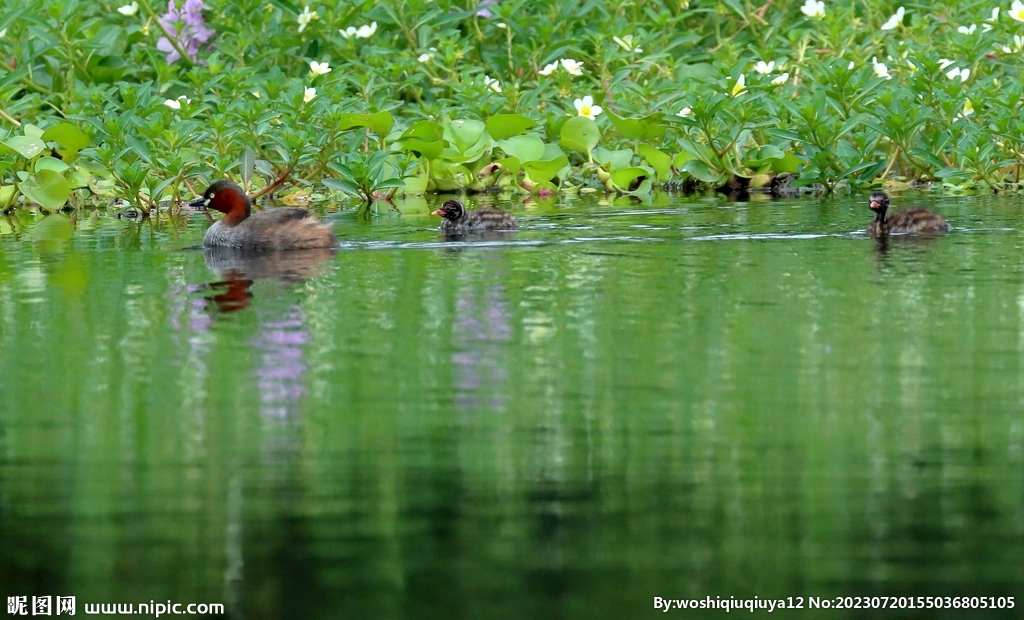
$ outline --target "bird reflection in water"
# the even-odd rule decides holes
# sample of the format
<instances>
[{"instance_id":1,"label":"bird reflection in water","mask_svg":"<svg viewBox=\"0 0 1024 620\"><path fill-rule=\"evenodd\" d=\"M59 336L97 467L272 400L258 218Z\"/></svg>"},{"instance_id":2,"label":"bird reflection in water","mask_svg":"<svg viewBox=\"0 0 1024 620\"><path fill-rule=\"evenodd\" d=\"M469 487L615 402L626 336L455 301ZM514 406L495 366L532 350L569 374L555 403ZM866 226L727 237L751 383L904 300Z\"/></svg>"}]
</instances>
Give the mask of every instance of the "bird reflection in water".
<instances>
[{"instance_id":1,"label":"bird reflection in water","mask_svg":"<svg viewBox=\"0 0 1024 620\"><path fill-rule=\"evenodd\" d=\"M318 249L260 253L245 252L227 248L206 248L203 255L207 266L222 279L209 283L205 288L215 293L207 297L212 307L223 313L235 312L247 308L253 298L252 287L255 280L265 279L274 280L288 284L297 284L320 274L326 262L333 257L333 249Z\"/></svg>"}]
</instances>

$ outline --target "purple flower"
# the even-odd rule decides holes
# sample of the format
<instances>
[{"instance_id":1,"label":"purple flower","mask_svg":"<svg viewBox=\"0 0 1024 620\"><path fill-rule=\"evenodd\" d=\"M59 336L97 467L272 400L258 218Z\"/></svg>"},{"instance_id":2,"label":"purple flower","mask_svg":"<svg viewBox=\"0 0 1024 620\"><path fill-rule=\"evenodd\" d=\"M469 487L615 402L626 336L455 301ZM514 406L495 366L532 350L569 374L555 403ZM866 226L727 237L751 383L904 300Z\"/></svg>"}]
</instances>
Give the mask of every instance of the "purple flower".
<instances>
[{"instance_id":1,"label":"purple flower","mask_svg":"<svg viewBox=\"0 0 1024 620\"><path fill-rule=\"evenodd\" d=\"M193 62L201 47L213 37L216 31L205 26L205 19L202 11L207 8L202 0L185 0L181 10L177 7L176 0L169 0L167 13L159 18L159 24L167 36L161 37L157 43L157 49L166 54L167 63L172 64L182 57L177 48L183 48ZM173 37L178 46L174 45L169 37Z\"/></svg>"},{"instance_id":2,"label":"purple flower","mask_svg":"<svg viewBox=\"0 0 1024 620\"><path fill-rule=\"evenodd\" d=\"M498 4L498 0L482 0L475 15L485 18L490 18L494 15L487 9L483 7L490 5Z\"/></svg>"}]
</instances>

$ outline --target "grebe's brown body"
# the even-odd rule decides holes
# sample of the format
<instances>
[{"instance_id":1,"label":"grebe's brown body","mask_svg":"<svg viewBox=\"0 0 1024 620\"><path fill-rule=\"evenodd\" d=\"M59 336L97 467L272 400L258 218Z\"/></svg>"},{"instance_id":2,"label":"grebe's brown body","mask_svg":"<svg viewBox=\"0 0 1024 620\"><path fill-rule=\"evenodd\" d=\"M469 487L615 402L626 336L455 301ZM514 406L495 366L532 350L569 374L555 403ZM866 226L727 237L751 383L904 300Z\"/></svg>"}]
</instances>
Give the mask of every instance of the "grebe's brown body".
<instances>
[{"instance_id":1,"label":"grebe's brown body","mask_svg":"<svg viewBox=\"0 0 1024 620\"><path fill-rule=\"evenodd\" d=\"M489 231L514 230L518 228L518 221L514 216L501 210L485 208L468 212L460 201L450 200L443 204L441 208L431 213L444 218L440 226L440 231L446 235L453 235Z\"/></svg>"},{"instance_id":2,"label":"grebe's brown body","mask_svg":"<svg viewBox=\"0 0 1024 620\"><path fill-rule=\"evenodd\" d=\"M876 191L871 194L869 201L869 208L876 213L876 218L870 224L866 230L871 237L879 238L894 234L906 234L922 236L934 236L943 234L952 228L940 215L923 208L913 208L897 211L887 217L886 213L890 203L890 198L884 192Z\"/></svg>"},{"instance_id":3,"label":"grebe's brown body","mask_svg":"<svg viewBox=\"0 0 1024 620\"><path fill-rule=\"evenodd\" d=\"M192 202L192 206L203 206L226 214L208 229L204 238L204 246L231 248L250 251L271 251L333 248L336 244L336 239L330 228L303 209L291 207L270 208L253 214L249 198L237 184L227 180L219 180L208 187L202 199Z\"/></svg>"}]
</instances>

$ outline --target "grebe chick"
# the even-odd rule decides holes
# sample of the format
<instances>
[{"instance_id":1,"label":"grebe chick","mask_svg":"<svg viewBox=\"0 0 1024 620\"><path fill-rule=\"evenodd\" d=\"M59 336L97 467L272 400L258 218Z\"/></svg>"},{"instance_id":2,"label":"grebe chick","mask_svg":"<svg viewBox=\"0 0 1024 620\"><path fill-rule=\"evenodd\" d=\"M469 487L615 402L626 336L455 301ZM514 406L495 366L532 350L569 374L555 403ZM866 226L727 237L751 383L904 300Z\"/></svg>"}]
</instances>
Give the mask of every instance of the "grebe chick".
<instances>
[{"instance_id":1,"label":"grebe chick","mask_svg":"<svg viewBox=\"0 0 1024 620\"><path fill-rule=\"evenodd\" d=\"M250 251L270 251L333 248L336 244L336 239L330 228L301 208L285 207L272 208L252 213L250 199L238 185L228 180L218 180L208 187L201 199L191 202L190 206L210 208L222 212L225 216L213 224L207 231L204 238L204 247L224 247Z\"/></svg>"},{"instance_id":2,"label":"grebe chick","mask_svg":"<svg viewBox=\"0 0 1024 620\"><path fill-rule=\"evenodd\" d=\"M518 228L518 220L509 213L496 209L484 208L473 211L467 211L462 203L456 200L450 200L443 203L442 207L431 214L445 218L441 221L440 230L444 235L455 235L475 232L505 230L514 230Z\"/></svg>"},{"instance_id":3,"label":"grebe chick","mask_svg":"<svg viewBox=\"0 0 1024 620\"><path fill-rule=\"evenodd\" d=\"M890 234L908 234L926 236L932 236L942 234L950 230L951 226L939 215L929 210L918 207L897 211L886 217L886 213L891 201L887 194L881 191L874 191L869 197L869 208L877 214L866 230L871 237L877 238L886 236Z\"/></svg>"}]
</instances>

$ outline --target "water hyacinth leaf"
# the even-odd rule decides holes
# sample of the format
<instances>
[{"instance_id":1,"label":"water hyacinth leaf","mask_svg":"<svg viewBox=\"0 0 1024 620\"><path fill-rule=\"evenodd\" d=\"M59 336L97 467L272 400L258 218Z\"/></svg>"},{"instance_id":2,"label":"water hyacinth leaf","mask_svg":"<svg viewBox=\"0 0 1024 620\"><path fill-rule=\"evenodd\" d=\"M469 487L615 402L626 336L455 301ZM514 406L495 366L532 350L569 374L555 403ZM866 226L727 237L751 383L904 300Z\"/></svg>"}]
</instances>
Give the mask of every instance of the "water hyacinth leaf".
<instances>
[{"instance_id":1,"label":"water hyacinth leaf","mask_svg":"<svg viewBox=\"0 0 1024 620\"><path fill-rule=\"evenodd\" d=\"M47 142L55 142L66 150L76 152L86 148L90 142L88 136L81 130L77 127L68 123L60 123L49 128L40 135L41 139Z\"/></svg>"},{"instance_id":2,"label":"water hyacinth leaf","mask_svg":"<svg viewBox=\"0 0 1024 620\"><path fill-rule=\"evenodd\" d=\"M16 189L14 185L8 185L6 186L0 186L0 207L6 207L13 200Z\"/></svg>"},{"instance_id":3,"label":"water hyacinth leaf","mask_svg":"<svg viewBox=\"0 0 1024 620\"><path fill-rule=\"evenodd\" d=\"M563 152L560 156L548 161L527 161L522 163L522 168L533 182L553 181L561 170L569 165L569 160Z\"/></svg>"},{"instance_id":4,"label":"water hyacinth leaf","mask_svg":"<svg viewBox=\"0 0 1024 620\"><path fill-rule=\"evenodd\" d=\"M507 173L514 176L518 174L522 167L521 160L513 156L511 156L497 161L496 163L500 164Z\"/></svg>"},{"instance_id":5,"label":"water hyacinth leaf","mask_svg":"<svg viewBox=\"0 0 1024 620\"><path fill-rule=\"evenodd\" d=\"M345 131L355 128L365 128L379 137L383 137L387 136L394 124L394 118L390 112L383 111L372 114L358 114L352 113L340 114L339 119L338 130Z\"/></svg>"},{"instance_id":6,"label":"water hyacinth leaf","mask_svg":"<svg viewBox=\"0 0 1024 620\"><path fill-rule=\"evenodd\" d=\"M72 189L80 189L89 187L90 176L89 173L81 169L76 168L67 170L63 175Z\"/></svg>"},{"instance_id":7,"label":"water hyacinth leaf","mask_svg":"<svg viewBox=\"0 0 1024 620\"><path fill-rule=\"evenodd\" d=\"M443 138L444 130L440 124L433 121L428 121L424 120L416 123L407 129L401 136L403 139L416 138L427 142L440 140Z\"/></svg>"},{"instance_id":8,"label":"water hyacinth leaf","mask_svg":"<svg viewBox=\"0 0 1024 620\"><path fill-rule=\"evenodd\" d=\"M777 174L784 173L796 173L800 168L802 162L793 152L787 152L783 157L772 162L772 171Z\"/></svg>"},{"instance_id":9,"label":"water hyacinth leaf","mask_svg":"<svg viewBox=\"0 0 1024 620\"><path fill-rule=\"evenodd\" d=\"M425 159L435 159L441 156L442 151L445 147L445 141L439 140L429 141L417 138L410 138L400 140L399 149Z\"/></svg>"},{"instance_id":10,"label":"water hyacinth leaf","mask_svg":"<svg viewBox=\"0 0 1024 620\"><path fill-rule=\"evenodd\" d=\"M429 183L429 177L425 174L406 177L404 180L404 191L408 194L413 194L417 195L426 193Z\"/></svg>"},{"instance_id":11,"label":"water hyacinth leaf","mask_svg":"<svg viewBox=\"0 0 1024 620\"><path fill-rule=\"evenodd\" d=\"M559 144L564 147L577 151L589 157L591 152L598 143L601 137L600 130L595 121L587 117L577 116L567 120L561 128Z\"/></svg>"},{"instance_id":12,"label":"water hyacinth leaf","mask_svg":"<svg viewBox=\"0 0 1024 620\"><path fill-rule=\"evenodd\" d=\"M65 205L72 192L70 185L61 174L52 170L43 169L30 176L18 185L18 189L28 198L49 210L57 210Z\"/></svg>"},{"instance_id":13,"label":"water hyacinth leaf","mask_svg":"<svg viewBox=\"0 0 1024 620\"><path fill-rule=\"evenodd\" d=\"M607 167L610 172L627 167L632 163L633 151L629 148L617 150L612 150L601 147L596 147L593 152L593 158L595 162Z\"/></svg>"},{"instance_id":14,"label":"water hyacinth leaf","mask_svg":"<svg viewBox=\"0 0 1024 620\"><path fill-rule=\"evenodd\" d=\"M659 179L663 181L668 179L671 173L672 159L668 154L662 152L647 144L640 144L638 148L639 155L644 158L655 171Z\"/></svg>"},{"instance_id":15,"label":"water hyacinth leaf","mask_svg":"<svg viewBox=\"0 0 1024 620\"><path fill-rule=\"evenodd\" d=\"M651 175L651 171L645 168L637 167L629 167L617 171L612 174L611 180L618 191L633 192L639 189L641 183Z\"/></svg>"},{"instance_id":16,"label":"water hyacinth leaf","mask_svg":"<svg viewBox=\"0 0 1024 620\"><path fill-rule=\"evenodd\" d=\"M775 160L782 159L785 155L782 149L774 145L766 144L747 153L747 160L743 163L750 168L755 169Z\"/></svg>"},{"instance_id":17,"label":"water hyacinth leaf","mask_svg":"<svg viewBox=\"0 0 1024 620\"><path fill-rule=\"evenodd\" d=\"M27 123L22 126L22 130L25 136L32 138L41 138L45 132L42 128L30 123Z\"/></svg>"},{"instance_id":18,"label":"water hyacinth leaf","mask_svg":"<svg viewBox=\"0 0 1024 620\"><path fill-rule=\"evenodd\" d=\"M545 144L538 136L532 135L519 135L507 139L499 140L495 145L509 156L516 158L520 161L524 161L541 160L545 159Z\"/></svg>"},{"instance_id":19,"label":"water hyacinth leaf","mask_svg":"<svg viewBox=\"0 0 1024 620\"><path fill-rule=\"evenodd\" d=\"M469 119L459 119L450 122L445 129L445 137L457 148L459 152L464 153L473 147L479 144L485 136L486 127L484 123L480 121Z\"/></svg>"},{"instance_id":20,"label":"water hyacinth leaf","mask_svg":"<svg viewBox=\"0 0 1024 620\"><path fill-rule=\"evenodd\" d=\"M52 170L59 173L62 173L69 168L68 164L56 158L47 156L37 159L34 165L34 171L47 170Z\"/></svg>"},{"instance_id":21,"label":"water hyacinth leaf","mask_svg":"<svg viewBox=\"0 0 1024 620\"><path fill-rule=\"evenodd\" d=\"M46 150L45 142L40 139L27 136L14 136L5 140L4 145L25 159L31 159L35 157Z\"/></svg>"},{"instance_id":22,"label":"water hyacinth leaf","mask_svg":"<svg viewBox=\"0 0 1024 620\"><path fill-rule=\"evenodd\" d=\"M618 117L610 111L605 112L617 131L625 138L632 140L657 141L665 135L667 128L663 121L663 114L658 113L639 119L630 119Z\"/></svg>"},{"instance_id":23,"label":"water hyacinth leaf","mask_svg":"<svg viewBox=\"0 0 1024 620\"><path fill-rule=\"evenodd\" d=\"M497 114L486 119L486 128L491 137L497 140L505 140L520 135L536 126L536 122L529 118L518 114Z\"/></svg>"}]
</instances>

